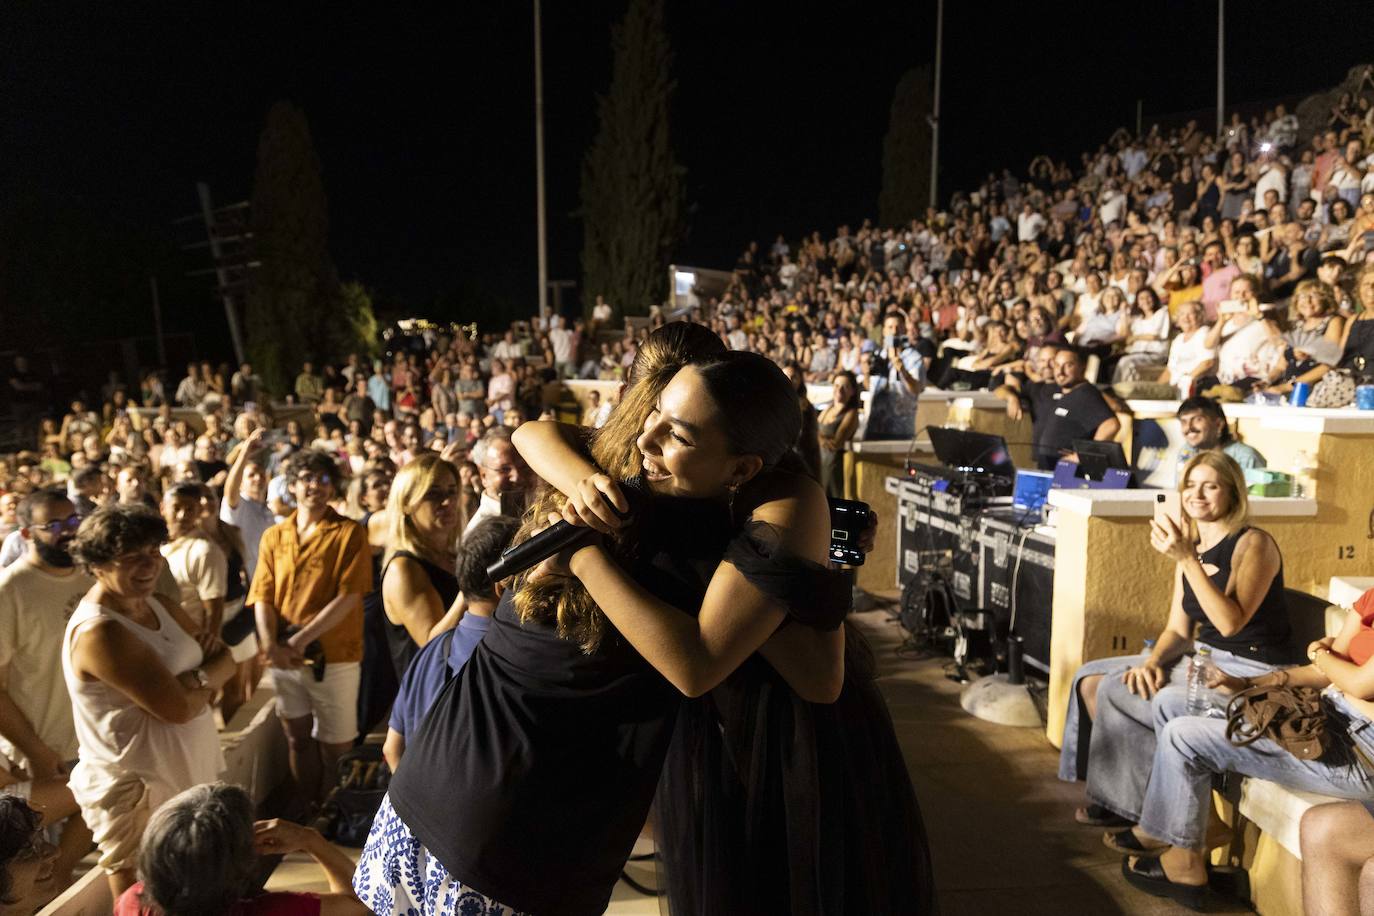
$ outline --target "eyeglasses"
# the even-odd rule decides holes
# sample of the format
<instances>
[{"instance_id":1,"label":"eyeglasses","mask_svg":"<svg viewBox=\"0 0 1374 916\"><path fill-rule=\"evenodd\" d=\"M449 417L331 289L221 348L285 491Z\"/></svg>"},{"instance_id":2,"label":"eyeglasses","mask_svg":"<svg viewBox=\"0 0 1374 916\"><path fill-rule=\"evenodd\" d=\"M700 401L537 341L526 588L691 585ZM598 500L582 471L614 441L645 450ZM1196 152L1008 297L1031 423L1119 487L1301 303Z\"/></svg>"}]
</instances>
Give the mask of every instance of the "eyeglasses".
<instances>
[{"instance_id":1,"label":"eyeglasses","mask_svg":"<svg viewBox=\"0 0 1374 916\"><path fill-rule=\"evenodd\" d=\"M80 526L82 519L78 514L74 513L63 519L55 519L42 525L34 526L53 536L58 536L65 532L75 532Z\"/></svg>"},{"instance_id":2,"label":"eyeglasses","mask_svg":"<svg viewBox=\"0 0 1374 916\"><path fill-rule=\"evenodd\" d=\"M332 483L332 476L325 474L312 474L307 473L298 475L295 479L297 483L306 485L313 484L324 486Z\"/></svg>"},{"instance_id":3,"label":"eyeglasses","mask_svg":"<svg viewBox=\"0 0 1374 916\"><path fill-rule=\"evenodd\" d=\"M514 473L522 473L528 470L528 466L524 464L518 465L507 464L498 466L484 465L482 466L488 470L504 476L508 476Z\"/></svg>"}]
</instances>

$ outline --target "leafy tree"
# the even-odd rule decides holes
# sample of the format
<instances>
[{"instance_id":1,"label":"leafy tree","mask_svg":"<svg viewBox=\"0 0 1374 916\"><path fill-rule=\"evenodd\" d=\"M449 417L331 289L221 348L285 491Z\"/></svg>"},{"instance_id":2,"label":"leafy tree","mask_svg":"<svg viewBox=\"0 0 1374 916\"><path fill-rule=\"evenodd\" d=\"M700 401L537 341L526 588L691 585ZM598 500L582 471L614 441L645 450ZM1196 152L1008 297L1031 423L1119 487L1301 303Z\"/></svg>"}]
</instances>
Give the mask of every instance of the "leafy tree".
<instances>
[{"instance_id":1,"label":"leafy tree","mask_svg":"<svg viewBox=\"0 0 1374 916\"><path fill-rule=\"evenodd\" d=\"M669 122L670 99L676 84L670 76L671 52L666 31L664 0L630 0L624 19L612 29L612 77L608 93L598 99L599 130L583 160L581 180L581 213L584 222L583 273L583 301L590 304L600 294L624 313L645 313L650 304L662 301L666 293L666 268L684 227L684 169L675 159L670 141Z\"/></svg>"},{"instance_id":2,"label":"leafy tree","mask_svg":"<svg viewBox=\"0 0 1374 916\"><path fill-rule=\"evenodd\" d=\"M352 334L367 321L359 315L356 322L339 314L343 299L337 274L327 249L328 213L320 166L304 113L290 102L280 101L272 106L258 144L251 219L254 235L254 256L261 266L251 275L246 320L250 357L271 391L284 392L305 359L338 359L358 346ZM351 304L359 307L356 295Z\"/></svg>"},{"instance_id":3,"label":"leafy tree","mask_svg":"<svg viewBox=\"0 0 1374 916\"><path fill-rule=\"evenodd\" d=\"M931 127L927 119L932 110L932 68L924 65L907 71L897 83L890 112L889 129L883 145L883 176L879 204L880 220L883 226L892 227L906 223L925 212L929 202L931 157Z\"/></svg>"}]
</instances>

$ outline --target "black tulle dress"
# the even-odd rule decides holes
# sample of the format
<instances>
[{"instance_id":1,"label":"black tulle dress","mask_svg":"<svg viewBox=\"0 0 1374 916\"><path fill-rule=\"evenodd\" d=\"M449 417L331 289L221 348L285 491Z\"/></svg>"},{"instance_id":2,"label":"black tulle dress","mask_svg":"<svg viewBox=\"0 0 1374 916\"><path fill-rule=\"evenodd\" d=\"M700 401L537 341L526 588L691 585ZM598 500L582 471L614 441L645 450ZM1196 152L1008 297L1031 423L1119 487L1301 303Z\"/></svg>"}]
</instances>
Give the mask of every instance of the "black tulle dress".
<instances>
[{"instance_id":1,"label":"black tulle dress","mask_svg":"<svg viewBox=\"0 0 1374 916\"><path fill-rule=\"evenodd\" d=\"M886 705L874 682L873 656L861 634L851 626L847 630L844 689L836 703L823 706L802 701L758 654L708 695L683 704L656 798L665 910L673 916L773 916L838 916L842 914L929 914L937 912L929 852L921 815ZM752 584L788 608L788 624L831 629L841 624L848 606L849 575L781 552L768 526L751 525L732 542L725 556Z\"/></svg>"}]
</instances>

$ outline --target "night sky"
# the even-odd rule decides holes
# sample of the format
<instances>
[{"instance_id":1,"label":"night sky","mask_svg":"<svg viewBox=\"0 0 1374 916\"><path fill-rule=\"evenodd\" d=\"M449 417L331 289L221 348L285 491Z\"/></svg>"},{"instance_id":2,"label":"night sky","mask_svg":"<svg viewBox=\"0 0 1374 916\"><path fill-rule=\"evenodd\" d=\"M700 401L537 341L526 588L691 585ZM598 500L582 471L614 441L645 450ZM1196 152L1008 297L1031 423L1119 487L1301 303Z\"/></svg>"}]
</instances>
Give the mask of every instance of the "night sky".
<instances>
[{"instance_id":1,"label":"night sky","mask_svg":"<svg viewBox=\"0 0 1374 916\"><path fill-rule=\"evenodd\" d=\"M108 233L174 239L173 218L196 211L195 180L209 181L219 202L245 199L250 192L257 138L270 103L288 97L303 108L311 124L331 207L331 251L342 275L378 290L380 304L413 312L452 309L467 296L504 301L524 315L535 303L532 29L528 2L414 5L9 2L0 25L0 213L23 192L84 212ZM669 0L669 26L678 84L673 126L679 157L687 168L691 229L678 261L727 268L747 241L832 227L876 214L882 148L893 87L903 71L933 57L934 2L825 4ZM1130 5L1093 3L947 4L941 192L969 186L991 167L1022 168L1036 151L1072 154L1097 145L1116 126L1133 122L1138 97L1147 115L1207 109L1215 103L1215 5L1203 0ZM576 215L580 158L595 129L594 97L610 80L609 25L621 15L625 0L545 0L544 18L551 278L577 279L580 235ZM1243 103L1299 95L1337 82L1351 65L1367 58L1374 3L1309 1L1295 17L1291 6L1234 0L1228 6L1228 100ZM170 278L166 306L169 330L198 328L211 339L222 316L208 290Z\"/></svg>"}]
</instances>

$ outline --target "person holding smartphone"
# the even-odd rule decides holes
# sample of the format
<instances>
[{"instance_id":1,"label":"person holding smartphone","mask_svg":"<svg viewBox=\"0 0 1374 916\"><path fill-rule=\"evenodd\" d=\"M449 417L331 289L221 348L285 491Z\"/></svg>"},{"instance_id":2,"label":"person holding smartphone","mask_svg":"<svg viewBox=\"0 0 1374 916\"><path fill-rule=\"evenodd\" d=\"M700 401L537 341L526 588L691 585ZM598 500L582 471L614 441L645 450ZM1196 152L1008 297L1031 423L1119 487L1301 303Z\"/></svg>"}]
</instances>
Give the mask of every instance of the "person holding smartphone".
<instances>
[{"instance_id":1,"label":"person holding smartphone","mask_svg":"<svg viewBox=\"0 0 1374 916\"><path fill-rule=\"evenodd\" d=\"M1173 592L1165 625L1150 648L1138 655L1089 661L1075 674L1061 749L1059 776L1063 781L1087 780L1088 804L1076 810L1076 821L1091 826L1122 828L1103 836L1107 846L1125 854L1149 853L1153 847L1129 828L1140 820L1163 712L1185 708L1189 663L1187 657L1196 648L1208 647L1217 666L1237 676L1260 676L1296 662L1302 657L1293 642L1284 596L1282 557L1272 536L1250 525L1247 492L1241 467L1220 451L1206 451L1195 456L1184 469L1175 501L1168 498L1151 525L1151 547L1174 561ZM1224 696L1209 690L1205 697L1212 706L1224 706Z\"/></svg>"}]
</instances>

